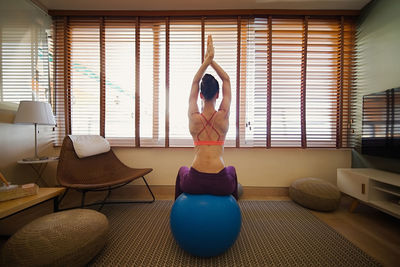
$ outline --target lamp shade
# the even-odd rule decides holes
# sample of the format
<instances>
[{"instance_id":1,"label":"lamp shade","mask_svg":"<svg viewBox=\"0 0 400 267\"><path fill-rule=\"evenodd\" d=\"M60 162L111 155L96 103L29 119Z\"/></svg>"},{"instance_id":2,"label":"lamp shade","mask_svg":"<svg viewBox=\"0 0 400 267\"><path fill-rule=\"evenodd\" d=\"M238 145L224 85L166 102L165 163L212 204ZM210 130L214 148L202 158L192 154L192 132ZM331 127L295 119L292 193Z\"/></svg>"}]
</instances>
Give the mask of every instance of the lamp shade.
<instances>
[{"instance_id":1,"label":"lamp shade","mask_svg":"<svg viewBox=\"0 0 400 267\"><path fill-rule=\"evenodd\" d=\"M50 104L46 102L34 101L20 101L20 103L14 121L14 123L37 124L46 125L55 125L54 116Z\"/></svg>"}]
</instances>

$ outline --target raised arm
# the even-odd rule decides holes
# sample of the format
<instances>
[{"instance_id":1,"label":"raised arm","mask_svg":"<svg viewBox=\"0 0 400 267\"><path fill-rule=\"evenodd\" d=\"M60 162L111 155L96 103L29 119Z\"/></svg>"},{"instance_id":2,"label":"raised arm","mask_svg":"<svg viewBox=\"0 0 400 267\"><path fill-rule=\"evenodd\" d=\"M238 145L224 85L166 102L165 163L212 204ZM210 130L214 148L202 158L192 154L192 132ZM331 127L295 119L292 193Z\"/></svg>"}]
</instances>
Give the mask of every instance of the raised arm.
<instances>
[{"instance_id":1,"label":"raised arm","mask_svg":"<svg viewBox=\"0 0 400 267\"><path fill-rule=\"evenodd\" d=\"M231 88L230 79L227 73L223 70L221 66L220 66L213 60L211 63L211 65L217 73L218 75L221 79L223 83L222 85L222 89L223 97L220 105L219 110L224 111L225 111L228 116L229 114L230 107L231 101Z\"/></svg>"},{"instance_id":2,"label":"raised arm","mask_svg":"<svg viewBox=\"0 0 400 267\"><path fill-rule=\"evenodd\" d=\"M207 46L207 51L205 57L205 59L195 75L192 82L191 91L189 97L189 107L188 112L189 118L192 114L200 112L199 111L197 103L197 102L199 94L199 84L208 66L212 63L214 55L214 50L212 42L212 37L210 36L208 37Z\"/></svg>"}]
</instances>

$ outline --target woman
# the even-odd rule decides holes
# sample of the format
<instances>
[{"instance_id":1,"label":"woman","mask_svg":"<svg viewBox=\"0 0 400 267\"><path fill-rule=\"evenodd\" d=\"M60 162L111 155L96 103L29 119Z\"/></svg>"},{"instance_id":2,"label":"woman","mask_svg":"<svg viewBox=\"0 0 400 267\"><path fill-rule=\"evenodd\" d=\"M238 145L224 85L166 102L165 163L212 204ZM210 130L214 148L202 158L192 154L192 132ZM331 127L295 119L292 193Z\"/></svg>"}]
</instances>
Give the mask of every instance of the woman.
<instances>
[{"instance_id":1,"label":"woman","mask_svg":"<svg viewBox=\"0 0 400 267\"><path fill-rule=\"evenodd\" d=\"M193 80L189 100L189 107L188 111L189 121L189 129L194 141L195 149L195 156L191 168L181 167L178 173L175 190L175 199L183 192L194 194L202 194L225 195L233 194L237 200L237 181L235 168L231 166L225 167L222 155L224 142L229 126L229 115L231 99L231 89L229 76L214 60L214 49L211 35L208 37L207 46L207 50L204 61L197 72ZM222 81L222 91L223 97L218 112L215 108L216 104L216 100L219 96L219 86L218 82L212 75L208 74L203 75L209 66L215 70ZM199 92L199 83L201 79L201 88L200 96L203 102L202 112L200 113L197 103Z\"/></svg>"}]
</instances>

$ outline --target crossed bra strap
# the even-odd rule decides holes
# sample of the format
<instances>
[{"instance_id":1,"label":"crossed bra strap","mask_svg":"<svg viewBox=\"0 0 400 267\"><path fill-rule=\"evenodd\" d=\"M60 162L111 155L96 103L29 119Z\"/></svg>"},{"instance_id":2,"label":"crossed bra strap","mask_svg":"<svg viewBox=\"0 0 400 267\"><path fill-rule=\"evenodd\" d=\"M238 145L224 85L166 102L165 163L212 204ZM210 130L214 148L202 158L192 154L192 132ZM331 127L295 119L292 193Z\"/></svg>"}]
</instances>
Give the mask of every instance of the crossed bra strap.
<instances>
[{"instance_id":1,"label":"crossed bra strap","mask_svg":"<svg viewBox=\"0 0 400 267\"><path fill-rule=\"evenodd\" d=\"M204 145L224 145L224 140L218 140L220 139L220 135L211 122L211 121L216 113L218 111L214 111L214 112L210 118L211 119L207 119L201 112L200 115L204 118L205 122L205 124L202 119L203 127L197 135L197 140L193 142L195 146ZM199 140L199 138L200 134L204 131L206 132L209 139L211 139L210 133L206 130L207 126L209 126L215 131L218 136L218 139L214 141L210 140Z\"/></svg>"}]
</instances>

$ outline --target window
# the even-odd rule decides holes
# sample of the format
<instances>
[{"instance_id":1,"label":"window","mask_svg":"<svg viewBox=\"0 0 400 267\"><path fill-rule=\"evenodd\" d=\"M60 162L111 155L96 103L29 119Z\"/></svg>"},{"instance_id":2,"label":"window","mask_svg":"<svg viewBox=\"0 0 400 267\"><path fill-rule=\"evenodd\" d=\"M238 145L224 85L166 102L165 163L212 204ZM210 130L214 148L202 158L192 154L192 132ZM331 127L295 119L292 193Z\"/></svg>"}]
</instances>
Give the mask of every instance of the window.
<instances>
[{"instance_id":1,"label":"window","mask_svg":"<svg viewBox=\"0 0 400 267\"><path fill-rule=\"evenodd\" d=\"M49 58L47 38L47 33L43 27L34 23L30 24L19 22L21 23L7 24L1 28L0 61L0 101L13 102L18 103L23 100L49 101L50 97L49 79L48 75L49 71Z\"/></svg>"},{"instance_id":2,"label":"window","mask_svg":"<svg viewBox=\"0 0 400 267\"><path fill-rule=\"evenodd\" d=\"M54 79L55 89L54 100L59 131L57 141L58 145L66 134L101 134L108 138L113 146L159 146L163 147L192 146L187 117L188 97L193 77L201 63L205 51L207 35L212 33L216 52L215 59L230 76L232 89L230 128L226 138L226 147L348 147L351 116L352 63L354 40L353 22L343 17L331 17L327 18L302 16L288 18L268 16L264 17L214 17L197 18L173 17L154 18L138 17L133 18L93 17L89 18L67 17L54 18L54 38L55 50ZM207 71L218 78L214 70L210 67Z\"/></svg>"},{"instance_id":3,"label":"window","mask_svg":"<svg viewBox=\"0 0 400 267\"><path fill-rule=\"evenodd\" d=\"M336 147L336 131L337 119L336 112L337 104L336 100L338 92L334 90L338 85L337 75L340 68L340 31L341 29L339 21L335 20L308 19L307 59L306 66L307 73L306 80L306 95L305 99L306 109L306 119L307 147Z\"/></svg>"},{"instance_id":4,"label":"window","mask_svg":"<svg viewBox=\"0 0 400 267\"><path fill-rule=\"evenodd\" d=\"M114 145L125 145L134 144L135 132L135 89L136 41L136 20L127 21L116 18L114 19L104 19L104 40L105 46L104 50L105 70L105 110L106 114L105 119L105 137Z\"/></svg>"},{"instance_id":5,"label":"window","mask_svg":"<svg viewBox=\"0 0 400 267\"><path fill-rule=\"evenodd\" d=\"M269 83L269 58L270 52L269 39L270 35L269 28L269 22L268 18L247 19L241 19L240 60L240 121L239 125L240 135L240 146L245 147L266 147L267 134L267 130L268 96L267 98Z\"/></svg>"},{"instance_id":6,"label":"window","mask_svg":"<svg viewBox=\"0 0 400 267\"><path fill-rule=\"evenodd\" d=\"M165 61L166 57L166 20L156 20L144 19L140 21L140 66L139 64L140 77L139 81L140 85L140 146L165 146L165 106L166 92L165 87L166 65Z\"/></svg>"},{"instance_id":7,"label":"window","mask_svg":"<svg viewBox=\"0 0 400 267\"><path fill-rule=\"evenodd\" d=\"M238 28L237 19L229 19L225 18L221 19L216 19L205 19L205 36L212 35L215 49L215 60L221 65L228 75L229 75L232 89L232 98L229 122L230 126L226 137L225 146L235 146L236 136L236 100L237 72L236 74L237 66L237 60L238 40L237 36ZM221 88L222 82L218 77L217 73L211 68L206 71L218 79ZM217 102L217 108L220 104L221 96Z\"/></svg>"},{"instance_id":8,"label":"window","mask_svg":"<svg viewBox=\"0 0 400 267\"><path fill-rule=\"evenodd\" d=\"M192 82L194 75L197 71L201 63L202 50L202 25L201 20L174 19L170 21L170 34L169 38L170 48L170 65L169 69L170 77L170 99L169 104L170 110L169 114L170 128L170 146L189 146L193 145L190 134L188 130L189 125L187 112L188 108L188 100Z\"/></svg>"},{"instance_id":9,"label":"window","mask_svg":"<svg viewBox=\"0 0 400 267\"><path fill-rule=\"evenodd\" d=\"M71 130L71 134L79 135L88 134L100 134L100 41L100 29L98 20L94 19L92 20L73 20L70 24L70 55L69 59L70 69L70 82Z\"/></svg>"}]
</instances>

